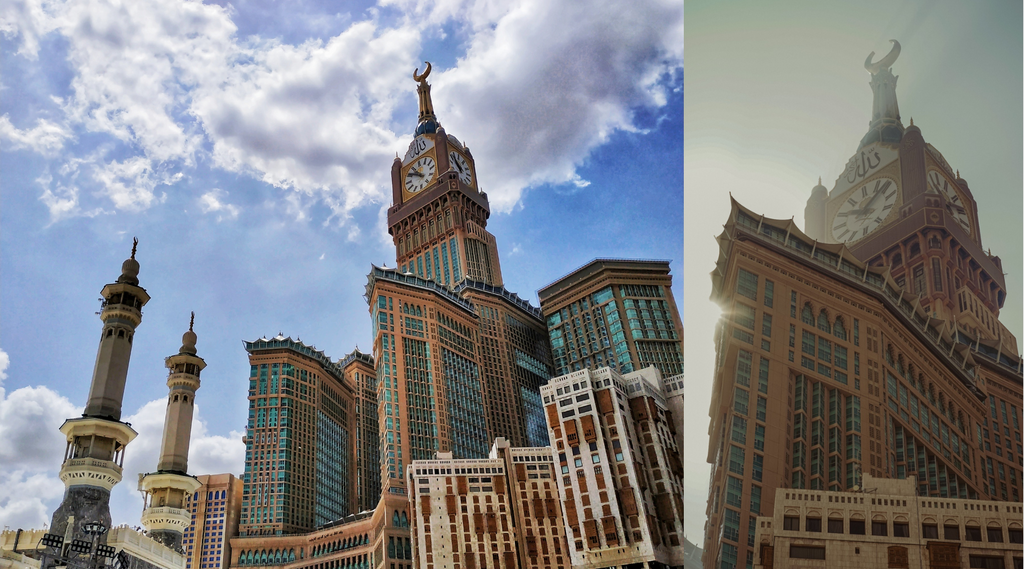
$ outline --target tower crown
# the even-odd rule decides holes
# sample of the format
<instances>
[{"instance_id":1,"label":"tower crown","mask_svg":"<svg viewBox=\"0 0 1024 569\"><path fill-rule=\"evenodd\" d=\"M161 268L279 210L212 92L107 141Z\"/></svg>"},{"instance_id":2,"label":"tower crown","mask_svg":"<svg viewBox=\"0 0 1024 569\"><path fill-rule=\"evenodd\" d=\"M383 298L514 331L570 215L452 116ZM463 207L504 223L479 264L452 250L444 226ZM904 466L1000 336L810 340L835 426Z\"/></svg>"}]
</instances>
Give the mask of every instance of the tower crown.
<instances>
[{"instance_id":1,"label":"tower crown","mask_svg":"<svg viewBox=\"0 0 1024 569\"><path fill-rule=\"evenodd\" d=\"M419 97L419 106L418 123L415 133L417 136L428 133L435 133L440 125L434 113L430 92L430 85L425 81L432 69L430 62L425 62L426 66L425 71L421 74L418 73L418 68L415 69L413 75L414 80L418 82L417 92Z\"/></svg>"}]
</instances>

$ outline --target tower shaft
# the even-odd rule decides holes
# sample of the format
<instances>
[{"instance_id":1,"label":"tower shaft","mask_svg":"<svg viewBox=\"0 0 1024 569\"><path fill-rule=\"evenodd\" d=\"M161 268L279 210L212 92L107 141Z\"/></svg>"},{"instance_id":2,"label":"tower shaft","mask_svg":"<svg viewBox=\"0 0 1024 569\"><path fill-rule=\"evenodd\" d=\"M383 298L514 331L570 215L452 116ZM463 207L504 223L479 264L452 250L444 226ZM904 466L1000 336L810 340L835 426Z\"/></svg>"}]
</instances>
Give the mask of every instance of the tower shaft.
<instances>
[{"instance_id":1,"label":"tower shaft","mask_svg":"<svg viewBox=\"0 0 1024 569\"><path fill-rule=\"evenodd\" d=\"M178 353L165 359L165 365L170 370L167 382L169 392L159 461L156 473L140 474L138 488L144 498L144 508L142 522L151 537L170 548L180 551L184 530L189 526L191 516L186 506L187 497L201 487L201 482L187 473L189 447L195 395L200 386L200 374L206 365L204 360L196 355L196 335L191 328L183 336L183 344Z\"/></svg>"}]
</instances>

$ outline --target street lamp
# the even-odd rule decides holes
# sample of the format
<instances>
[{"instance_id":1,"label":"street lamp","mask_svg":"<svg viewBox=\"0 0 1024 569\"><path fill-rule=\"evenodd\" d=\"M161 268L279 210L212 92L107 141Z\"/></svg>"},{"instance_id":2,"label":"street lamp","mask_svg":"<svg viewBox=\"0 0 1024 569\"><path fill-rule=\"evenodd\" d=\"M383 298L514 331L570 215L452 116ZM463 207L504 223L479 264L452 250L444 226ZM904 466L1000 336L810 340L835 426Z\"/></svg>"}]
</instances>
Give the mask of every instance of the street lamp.
<instances>
[{"instance_id":1,"label":"street lamp","mask_svg":"<svg viewBox=\"0 0 1024 569\"><path fill-rule=\"evenodd\" d=\"M47 533L41 538L40 543L44 548L40 560L40 569L49 569L48 558L53 560L53 567L64 566L70 569L94 569L106 565L106 559L114 557L116 548L102 544L97 544L97 540L107 531L106 525L96 522L90 522L82 525L83 533L91 537L91 541L76 539L66 543L63 536Z\"/></svg>"}]
</instances>

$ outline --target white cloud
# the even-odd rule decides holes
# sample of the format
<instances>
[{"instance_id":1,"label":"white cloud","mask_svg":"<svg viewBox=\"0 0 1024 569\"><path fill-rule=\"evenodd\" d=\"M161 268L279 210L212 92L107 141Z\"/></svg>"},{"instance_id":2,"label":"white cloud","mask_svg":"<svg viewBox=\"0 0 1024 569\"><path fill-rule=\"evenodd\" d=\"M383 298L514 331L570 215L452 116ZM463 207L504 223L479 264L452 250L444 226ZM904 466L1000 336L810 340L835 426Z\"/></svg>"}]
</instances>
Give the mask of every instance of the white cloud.
<instances>
[{"instance_id":1,"label":"white cloud","mask_svg":"<svg viewBox=\"0 0 1024 569\"><path fill-rule=\"evenodd\" d=\"M433 96L439 118L447 131L468 143L480 168L480 182L495 209L506 212L514 206L524 189L542 183L568 183L580 188L587 184L575 171L592 149L604 143L615 130L635 131L630 110L638 106L661 107L666 101L664 78L682 68L682 2L646 2L640 3L527 0L508 10L488 9L489 3L469 4L465 12L473 31L466 54L454 67L437 77ZM459 13L455 3L442 3L433 13ZM426 3L410 0L399 4L422 12Z\"/></svg>"},{"instance_id":2,"label":"white cloud","mask_svg":"<svg viewBox=\"0 0 1024 569\"><path fill-rule=\"evenodd\" d=\"M40 528L49 523L51 515L60 503L64 490L58 474L66 442L58 427L68 418L80 416L81 409L59 394L44 386L22 387L6 395L3 385L11 359L6 352L0 349L0 465L0 524L16 528ZM141 500L135 487L138 473L156 471L161 442L166 403L166 399L158 399L147 403L129 417L124 418L139 434L127 448L122 482L113 490L110 509L116 523L138 525ZM241 441L242 433L233 431L227 436L210 434L197 406L193 419L189 471L194 474L231 472L237 474L244 468L244 445Z\"/></svg>"},{"instance_id":3,"label":"white cloud","mask_svg":"<svg viewBox=\"0 0 1024 569\"><path fill-rule=\"evenodd\" d=\"M93 172L93 178L102 185L101 192L112 200L116 208L129 211L140 211L166 199L165 192L158 197L155 193L156 185L171 185L179 180L184 176L180 172L170 175L154 171L151 160L142 156L135 156L120 162L115 160L95 168Z\"/></svg>"},{"instance_id":4,"label":"white cloud","mask_svg":"<svg viewBox=\"0 0 1024 569\"><path fill-rule=\"evenodd\" d=\"M125 3L102 0L17 0L0 14L0 32L20 38L20 52L29 57L38 51L38 38L55 29L66 41L72 93L62 103L67 127L44 121L25 132L0 124L6 136L40 152L52 152L78 130L108 134L135 154L95 158L94 179L117 209L139 211L161 202L154 187L204 160L222 170L248 175L283 189L289 215L305 220L310 202L324 203L332 212L326 221L348 225L353 209L369 204L389 205L389 158L408 141L413 125L393 125L396 108L407 108L415 95L409 71L419 64L423 37L437 35L443 25L465 34L466 51L453 68L432 75L437 114L449 132L468 142L480 166L480 183L497 211L510 211L526 188L544 183L586 187L577 170L593 149L619 130L639 132L630 113L637 107L658 108L666 103L666 79L682 67L682 1L674 0L627 4L612 0L582 4L568 0L525 0L514 4L487 0L382 0L407 16L390 28L373 19L354 22L334 37L293 45L257 37L237 38L231 8L185 0L141 0ZM76 195L53 192L46 199L52 213L77 207Z\"/></svg>"},{"instance_id":5,"label":"white cloud","mask_svg":"<svg viewBox=\"0 0 1024 569\"><path fill-rule=\"evenodd\" d=\"M8 139L12 143L11 148L16 149L27 148L45 156L54 156L63 148L64 142L73 135L63 126L45 119L39 119L36 126L30 129L21 130L14 127L6 113L0 119L0 137Z\"/></svg>"},{"instance_id":6,"label":"white cloud","mask_svg":"<svg viewBox=\"0 0 1024 569\"><path fill-rule=\"evenodd\" d=\"M239 208L232 204L223 201L228 196L227 192L218 188L215 188L202 195L199 199L199 204L200 208L203 213L218 213L217 220L219 222L226 218L234 219L238 217L239 212Z\"/></svg>"},{"instance_id":7,"label":"white cloud","mask_svg":"<svg viewBox=\"0 0 1024 569\"><path fill-rule=\"evenodd\" d=\"M123 480L113 491L111 497L111 512L115 523L138 525L142 506L142 498L136 490L136 482L140 473L148 473L156 471L160 453L167 402L166 398L161 398L146 403L133 414L123 420L131 424L138 434L126 450ZM188 472L193 475L231 472L237 475L244 469L244 445L241 441L242 433L233 431L227 436L210 434L201 416L201 404L196 404L191 430Z\"/></svg>"},{"instance_id":8,"label":"white cloud","mask_svg":"<svg viewBox=\"0 0 1024 569\"><path fill-rule=\"evenodd\" d=\"M82 410L65 398L46 387L24 387L7 394L3 386L10 362L9 354L0 349L0 464L4 465L0 475L0 523L16 528L39 528L50 520L50 514L63 494L64 486L56 474L65 446L65 439L58 429L66 418L78 416Z\"/></svg>"}]
</instances>

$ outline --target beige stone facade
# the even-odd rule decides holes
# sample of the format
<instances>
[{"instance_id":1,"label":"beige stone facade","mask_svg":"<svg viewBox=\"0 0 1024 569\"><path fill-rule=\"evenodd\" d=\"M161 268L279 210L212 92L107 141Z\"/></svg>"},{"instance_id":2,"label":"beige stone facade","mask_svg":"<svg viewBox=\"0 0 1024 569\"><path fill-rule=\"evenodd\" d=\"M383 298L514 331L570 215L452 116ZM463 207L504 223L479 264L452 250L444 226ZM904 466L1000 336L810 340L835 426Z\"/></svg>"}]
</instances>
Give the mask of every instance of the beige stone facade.
<instances>
[{"instance_id":1,"label":"beige stone facade","mask_svg":"<svg viewBox=\"0 0 1024 569\"><path fill-rule=\"evenodd\" d=\"M434 460L416 461L408 467L409 488L414 489L412 502L412 541L418 567L426 569L542 568L547 569L568 567L568 554L550 447L516 448L500 437L495 442L487 459L454 460L442 454Z\"/></svg>"},{"instance_id":2,"label":"beige stone facade","mask_svg":"<svg viewBox=\"0 0 1024 569\"><path fill-rule=\"evenodd\" d=\"M854 492L837 492L783 489L776 490L773 515L758 517L755 569L782 569L792 567L860 568L865 567L900 568L1016 568L1022 565L1022 507L1021 503L916 496L917 482L914 475L904 480L878 479L865 474L861 490Z\"/></svg>"},{"instance_id":3,"label":"beige stone facade","mask_svg":"<svg viewBox=\"0 0 1024 569\"><path fill-rule=\"evenodd\" d=\"M311 532L286 536L264 536L238 537L231 540L231 567L271 567L287 569L342 569L347 568L370 569L413 569L413 557L409 531L409 501L403 496L385 492L374 510L355 514L326 525Z\"/></svg>"},{"instance_id":4,"label":"beige stone facade","mask_svg":"<svg viewBox=\"0 0 1024 569\"><path fill-rule=\"evenodd\" d=\"M608 367L593 371L585 369L555 378L541 388L549 432L555 454L556 480L562 505L572 567L613 567L636 563L681 567L683 562L683 476L680 450L676 442L675 424L665 402L660 375L656 368L648 368L622 376Z\"/></svg>"},{"instance_id":5,"label":"beige stone facade","mask_svg":"<svg viewBox=\"0 0 1024 569\"><path fill-rule=\"evenodd\" d=\"M182 545L185 556L185 569L223 569L229 566L231 557L230 539L237 535L241 510L243 491L242 480L230 473L210 475L201 475L196 477L201 486L186 499L185 508L191 514L191 522L184 534Z\"/></svg>"}]
</instances>

